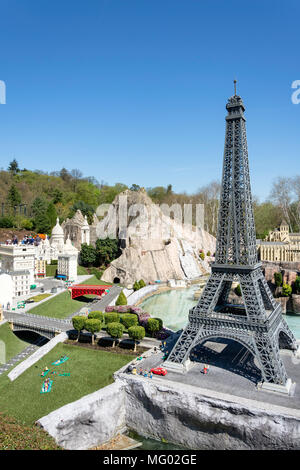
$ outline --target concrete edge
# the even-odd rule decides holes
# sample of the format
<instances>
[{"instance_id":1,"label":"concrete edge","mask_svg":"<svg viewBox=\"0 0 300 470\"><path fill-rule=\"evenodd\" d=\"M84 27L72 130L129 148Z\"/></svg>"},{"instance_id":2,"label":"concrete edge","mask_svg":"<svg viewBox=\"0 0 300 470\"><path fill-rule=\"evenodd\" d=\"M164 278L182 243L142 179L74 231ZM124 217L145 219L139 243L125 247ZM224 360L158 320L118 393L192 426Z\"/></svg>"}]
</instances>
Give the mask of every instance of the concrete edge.
<instances>
[{"instance_id":1,"label":"concrete edge","mask_svg":"<svg viewBox=\"0 0 300 470\"><path fill-rule=\"evenodd\" d=\"M13 369L9 372L8 377L12 382L17 378L30 367L34 364L44 356L50 351L58 344L66 340L68 336L66 332L63 332L56 336L43 346L41 347L30 356L19 364Z\"/></svg>"}]
</instances>

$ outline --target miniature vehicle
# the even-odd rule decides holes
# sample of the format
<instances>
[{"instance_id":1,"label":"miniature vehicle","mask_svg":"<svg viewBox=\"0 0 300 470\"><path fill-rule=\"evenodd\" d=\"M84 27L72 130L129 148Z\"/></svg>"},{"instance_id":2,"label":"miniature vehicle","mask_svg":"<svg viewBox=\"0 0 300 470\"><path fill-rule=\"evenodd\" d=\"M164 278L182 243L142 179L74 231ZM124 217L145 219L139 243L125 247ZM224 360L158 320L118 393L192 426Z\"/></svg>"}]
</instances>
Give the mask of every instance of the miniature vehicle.
<instances>
[{"instance_id":1,"label":"miniature vehicle","mask_svg":"<svg viewBox=\"0 0 300 470\"><path fill-rule=\"evenodd\" d=\"M163 375L164 377L167 373L167 370L165 368L161 367L155 367L157 368L153 368L149 371L152 372L154 374L159 375Z\"/></svg>"}]
</instances>

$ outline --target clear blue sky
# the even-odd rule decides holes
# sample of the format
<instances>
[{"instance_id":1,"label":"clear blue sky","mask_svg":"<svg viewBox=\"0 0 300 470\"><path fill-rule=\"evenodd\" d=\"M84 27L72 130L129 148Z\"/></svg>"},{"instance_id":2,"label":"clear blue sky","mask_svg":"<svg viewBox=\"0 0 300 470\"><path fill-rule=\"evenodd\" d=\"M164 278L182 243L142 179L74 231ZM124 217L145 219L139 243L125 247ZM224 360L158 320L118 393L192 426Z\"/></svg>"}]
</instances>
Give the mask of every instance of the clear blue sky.
<instances>
[{"instance_id":1,"label":"clear blue sky","mask_svg":"<svg viewBox=\"0 0 300 470\"><path fill-rule=\"evenodd\" d=\"M228 97L233 94L232 78L238 79L238 90L246 106L249 154L253 193L263 199L268 196L273 178L282 175L289 176L300 173L299 149L300 106L291 103L292 81L300 79L299 58L300 9L298 0L238 0L87 0L0 0L1 24L0 33L1 55L0 79L5 81L7 88L7 105L0 105L0 166L6 168L14 157L22 167L48 171L78 168L87 176L92 175L111 184L116 182L135 183L145 187L172 184L174 190L192 192L209 181L221 178L225 123L225 105Z\"/></svg>"}]
</instances>

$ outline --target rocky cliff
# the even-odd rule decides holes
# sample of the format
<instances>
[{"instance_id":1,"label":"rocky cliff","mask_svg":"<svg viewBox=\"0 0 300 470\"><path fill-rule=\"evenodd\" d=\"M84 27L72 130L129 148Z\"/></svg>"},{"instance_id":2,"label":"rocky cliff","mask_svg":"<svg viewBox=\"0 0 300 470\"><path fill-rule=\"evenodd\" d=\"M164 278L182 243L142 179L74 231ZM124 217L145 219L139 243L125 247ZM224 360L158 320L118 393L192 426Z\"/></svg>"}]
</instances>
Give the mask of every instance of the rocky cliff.
<instances>
[{"instance_id":1,"label":"rocky cliff","mask_svg":"<svg viewBox=\"0 0 300 470\"><path fill-rule=\"evenodd\" d=\"M173 219L169 216L147 196L145 189L135 192L127 190L115 198L109 211L97 228L98 236L103 236L103 232L109 233L115 221L117 235L122 241L123 252L119 258L112 262L108 269L103 273L102 280L112 282L117 278L123 283L131 283L142 278L147 282L158 280L163 281L170 279L193 279L209 272L209 262L211 258L206 256L207 252L214 254L216 243L215 238L201 228L197 228L189 224L185 224L183 229L182 223L177 219ZM126 200L127 215L124 220L124 206ZM204 251L205 257L204 261L200 257L200 250Z\"/></svg>"}]
</instances>

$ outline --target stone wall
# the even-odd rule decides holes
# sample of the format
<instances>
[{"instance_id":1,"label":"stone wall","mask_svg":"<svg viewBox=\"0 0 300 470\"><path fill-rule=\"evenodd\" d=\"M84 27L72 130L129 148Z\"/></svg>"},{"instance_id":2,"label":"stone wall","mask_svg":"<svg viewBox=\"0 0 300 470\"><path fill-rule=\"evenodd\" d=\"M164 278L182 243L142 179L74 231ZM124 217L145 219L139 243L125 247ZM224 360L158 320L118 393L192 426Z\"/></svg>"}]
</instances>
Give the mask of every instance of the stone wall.
<instances>
[{"instance_id":1,"label":"stone wall","mask_svg":"<svg viewBox=\"0 0 300 470\"><path fill-rule=\"evenodd\" d=\"M169 442L193 449L221 450L280 449L300 449L300 410L293 410L224 394L220 392L202 389L187 385L159 379L146 380L141 377L125 374L122 369L115 376L115 383L54 411L37 422L65 449L87 449L109 441L115 434L125 432L126 429L132 429L141 435L159 440L164 439Z\"/></svg>"},{"instance_id":2,"label":"stone wall","mask_svg":"<svg viewBox=\"0 0 300 470\"><path fill-rule=\"evenodd\" d=\"M192 449L223 450L246 449L300 449L300 415L296 417L291 416L294 410L290 410L290 416L282 414L275 405L272 410L267 411L253 405L250 400L240 400L246 402L244 403L209 397L202 394L200 389L182 384L165 381L163 384L155 379L151 381L123 374L119 377L124 383L126 394L126 423L128 427L145 436L159 440L163 439ZM230 397L234 399L238 397Z\"/></svg>"},{"instance_id":3,"label":"stone wall","mask_svg":"<svg viewBox=\"0 0 300 470\"><path fill-rule=\"evenodd\" d=\"M38 420L37 424L45 429L56 441L62 447L69 450L82 450L89 449L108 441L118 433L124 432L126 425L125 418L126 414L124 385L120 382L116 382L108 386L84 397L74 402L68 404L52 412L48 415Z\"/></svg>"}]
</instances>

